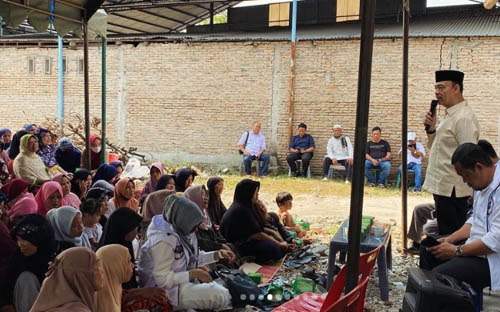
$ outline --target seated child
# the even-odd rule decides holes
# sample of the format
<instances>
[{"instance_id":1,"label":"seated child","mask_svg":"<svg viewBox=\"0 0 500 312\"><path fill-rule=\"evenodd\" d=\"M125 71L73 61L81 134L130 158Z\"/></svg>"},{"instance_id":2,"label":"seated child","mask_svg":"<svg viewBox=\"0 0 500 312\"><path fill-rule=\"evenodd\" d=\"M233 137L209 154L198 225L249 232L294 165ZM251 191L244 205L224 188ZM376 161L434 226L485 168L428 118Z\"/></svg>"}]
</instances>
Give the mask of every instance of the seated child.
<instances>
[{"instance_id":1,"label":"seated child","mask_svg":"<svg viewBox=\"0 0 500 312\"><path fill-rule=\"evenodd\" d=\"M292 231L296 232L299 238L306 236L307 232L302 230L302 228L294 222L293 216L288 212L292 207L293 198L291 194L287 192L279 192L276 197L276 203L279 209L279 216L280 220L283 224L285 229L288 231Z\"/></svg>"},{"instance_id":2,"label":"seated child","mask_svg":"<svg viewBox=\"0 0 500 312\"><path fill-rule=\"evenodd\" d=\"M82 241L82 246L89 248L93 250L97 250L98 243L103 233L102 226L99 222L101 215L101 206L98 201L92 198L90 198L81 203L80 209L82 213L82 219L84 227L83 232L81 237Z\"/></svg>"}]
</instances>

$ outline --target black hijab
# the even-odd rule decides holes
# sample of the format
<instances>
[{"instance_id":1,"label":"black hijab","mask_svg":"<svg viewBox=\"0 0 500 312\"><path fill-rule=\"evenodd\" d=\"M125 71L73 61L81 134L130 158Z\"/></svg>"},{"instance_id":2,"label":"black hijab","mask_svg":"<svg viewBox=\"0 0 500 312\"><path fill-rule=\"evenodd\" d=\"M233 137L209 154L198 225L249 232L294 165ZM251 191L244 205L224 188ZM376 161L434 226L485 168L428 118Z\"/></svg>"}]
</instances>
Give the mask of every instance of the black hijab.
<instances>
[{"instance_id":1,"label":"black hijab","mask_svg":"<svg viewBox=\"0 0 500 312\"><path fill-rule=\"evenodd\" d=\"M175 188L176 192L183 192L187 189L186 188L185 184L189 177L190 176L192 176L194 182L194 178L198 175L194 170L186 168L181 168L175 172Z\"/></svg>"},{"instance_id":2,"label":"black hijab","mask_svg":"<svg viewBox=\"0 0 500 312\"><path fill-rule=\"evenodd\" d=\"M104 228L103 233L98 245L98 248L111 244L119 244L127 248L131 256L131 260L135 265L135 258L132 244L133 243L125 240L125 236L134 229L138 227L142 220L142 217L128 207L120 207L111 213ZM134 273L130 281L122 285L126 289L136 288L139 287L135 278L136 275L134 267Z\"/></svg>"},{"instance_id":3,"label":"black hijab","mask_svg":"<svg viewBox=\"0 0 500 312\"><path fill-rule=\"evenodd\" d=\"M5 280L2 284L0 295L3 297L1 301L5 303L12 303L13 290L18 277L22 273L26 271L33 273L38 279L41 284L48 269L48 262L53 260L54 256L54 250L55 244L53 232L49 223L44 216L37 214L31 214L25 216L14 228L11 232L11 236L15 239L19 237L31 243L37 247L37 252L31 256L26 256L22 254L19 246L10 259L7 268L7 272Z\"/></svg>"},{"instance_id":4,"label":"black hijab","mask_svg":"<svg viewBox=\"0 0 500 312\"><path fill-rule=\"evenodd\" d=\"M233 202L238 203L247 206L247 205L251 205L251 200L256 190L260 189L260 182L249 179L243 179L236 185Z\"/></svg>"},{"instance_id":5,"label":"black hijab","mask_svg":"<svg viewBox=\"0 0 500 312\"><path fill-rule=\"evenodd\" d=\"M16 157L20 152L20 143L21 137L28 133L28 132L24 130L20 130L13 135L10 146L8 151L8 155L10 159L15 159Z\"/></svg>"},{"instance_id":6,"label":"black hijab","mask_svg":"<svg viewBox=\"0 0 500 312\"><path fill-rule=\"evenodd\" d=\"M215 186L220 182L225 181L219 177L210 177L207 182L207 186L209 194L209 198L207 210L210 219L214 224L219 225L222 218L227 209L222 201L221 197L215 193Z\"/></svg>"},{"instance_id":7,"label":"black hijab","mask_svg":"<svg viewBox=\"0 0 500 312\"><path fill-rule=\"evenodd\" d=\"M75 194L80 198L82 194L81 190L79 186L79 181L85 181L91 174L91 172L86 169L80 168L78 168L73 175L73 179L71 181L71 192Z\"/></svg>"},{"instance_id":8,"label":"black hijab","mask_svg":"<svg viewBox=\"0 0 500 312\"><path fill-rule=\"evenodd\" d=\"M157 183L157 185L155 191L163 190L167 188L166 187L171 178L172 179L173 179L175 183L175 175L169 174L165 174L160 177Z\"/></svg>"}]
</instances>

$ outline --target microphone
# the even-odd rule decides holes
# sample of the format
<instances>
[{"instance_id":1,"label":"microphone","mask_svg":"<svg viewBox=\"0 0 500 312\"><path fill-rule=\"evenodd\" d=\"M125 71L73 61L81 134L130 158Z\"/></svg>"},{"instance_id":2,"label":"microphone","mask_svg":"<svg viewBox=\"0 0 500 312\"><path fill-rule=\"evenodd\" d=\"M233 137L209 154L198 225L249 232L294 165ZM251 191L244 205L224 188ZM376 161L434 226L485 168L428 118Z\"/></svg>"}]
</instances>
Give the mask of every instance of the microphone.
<instances>
[{"instance_id":1,"label":"microphone","mask_svg":"<svg viewBox=\"0 0 500 312\"><path fill-rule=\"evenodd\" d=\"M429 110L431 114L431 116L433 116L434 117L437 105L438 105L438 100L432 100L430 106L430 110ZM430 127L429 123L428 125L427 123L425 126L425 131L428 131Z\"/></svg>"}]
</instances>

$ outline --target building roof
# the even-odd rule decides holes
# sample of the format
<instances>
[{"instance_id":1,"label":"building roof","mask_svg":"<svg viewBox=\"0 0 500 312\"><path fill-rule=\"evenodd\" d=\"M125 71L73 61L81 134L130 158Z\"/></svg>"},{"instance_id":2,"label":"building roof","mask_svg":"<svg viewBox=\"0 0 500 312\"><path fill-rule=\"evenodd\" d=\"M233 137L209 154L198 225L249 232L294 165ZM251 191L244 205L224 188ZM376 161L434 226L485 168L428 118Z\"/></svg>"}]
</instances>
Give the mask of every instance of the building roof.
<instances>
[{"instance_id":1,"label":"building roof","mask_svg":"<svg viewBox=\"0 0 500 312\"><path fill-rule=\"evenodd\" d=\"M500 36L500 10L486 10L480 6L470 6L454 12L441 8L434 10L429 9L426 15L412 17L410 21L409 33L410 37L493 37ZM290 40L290 29L286 27L278 27L259 31L227 31L203 33L160 34L122 35L113 36L113 40L128 41L233 41L285 41ZM327 40L356 39L360 38L360 23L340 23L332 25L297 26L297 40ZM402 37L402 18L398 21L380 20L376 22L374 38L387 38Z\"/></svg>"}]
</instances>

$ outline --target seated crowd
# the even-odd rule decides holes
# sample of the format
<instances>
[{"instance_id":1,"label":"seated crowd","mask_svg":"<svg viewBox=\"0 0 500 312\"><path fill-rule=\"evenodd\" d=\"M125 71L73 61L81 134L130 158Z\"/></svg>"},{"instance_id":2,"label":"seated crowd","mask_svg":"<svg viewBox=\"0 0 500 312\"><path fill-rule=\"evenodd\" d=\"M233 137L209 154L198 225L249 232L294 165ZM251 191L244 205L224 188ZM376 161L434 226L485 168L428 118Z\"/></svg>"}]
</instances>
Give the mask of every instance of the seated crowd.
<instances>
[{"instance_id":1,"label":"seated crowd","mask_svg":"<svg viewBox=\"0 0 500 312\"><path fill-rule=\"evenodd\" d=\"M245 260L267 263L283 258L287 252L297 250L297 241L289 231L296 231L299 237L306 235L294 222L289 213L292 203L291 193L279 193L276 199L280 215L270 212L258 198L260 182L244 179L236 186L233 202L228 210L220 198L225 184L221 177L208 178L207 185L193 185L197 172L183 167L172 174L165 174L162 164L158 162L151 165L149 178L142 190L137 190L134 179L120 177L122 164L103 164L94 166L92 171L81 168L85 163L75 164L81 156L68 138L61 138L57 147L49 130L37 130L35 125L27 125L16 142L12 141L7 146L7 169L10 179L3 180L0 190L0 312L53 311L126 311L222 310L231 308L231 295L225 287L213 281L210 271L216 268L215 263L219 262L228 267L237 267ZM64 156L61 164L56 156L62 148L75 157L75 163ZM17 143L20 149L13 159L8 156ZM100 150L92 146L92 152L99 154Z\"/></svg>"}]
</instances>

